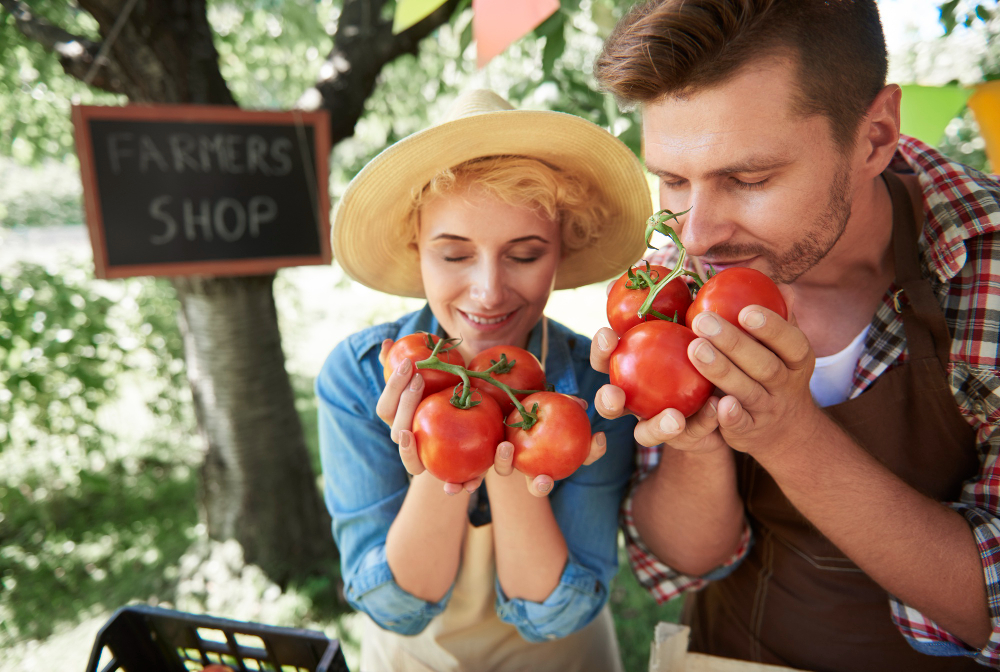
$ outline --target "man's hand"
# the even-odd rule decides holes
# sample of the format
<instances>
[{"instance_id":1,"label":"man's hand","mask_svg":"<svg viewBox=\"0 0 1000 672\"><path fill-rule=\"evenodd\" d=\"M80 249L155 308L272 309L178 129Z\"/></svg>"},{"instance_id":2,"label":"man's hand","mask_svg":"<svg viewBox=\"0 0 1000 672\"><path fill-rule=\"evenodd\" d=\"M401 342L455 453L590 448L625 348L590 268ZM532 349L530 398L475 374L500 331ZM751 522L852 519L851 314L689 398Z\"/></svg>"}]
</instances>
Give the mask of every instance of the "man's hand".
<instances>
[{"instance_id":1,"label":"man's hand","mask_svg":"<svg viewBox=\"0 0 1000 672\"><path fill-rule=\"evenodd\" d=\"M769 309L752 305L744 308L739 315L740 323L752 337L712 312L698 314L691 325L698 337L688 347L688 358L700 372L724 393L718 404L718 421L722 438L734 449L752 454L764 450L776 453L786 448L806 444L818 425L816 415L821 413L811 396L809 385L815 362L815 355L807 338L796 325L793 314L788 322Z\"/></svg>"}]
</instances>

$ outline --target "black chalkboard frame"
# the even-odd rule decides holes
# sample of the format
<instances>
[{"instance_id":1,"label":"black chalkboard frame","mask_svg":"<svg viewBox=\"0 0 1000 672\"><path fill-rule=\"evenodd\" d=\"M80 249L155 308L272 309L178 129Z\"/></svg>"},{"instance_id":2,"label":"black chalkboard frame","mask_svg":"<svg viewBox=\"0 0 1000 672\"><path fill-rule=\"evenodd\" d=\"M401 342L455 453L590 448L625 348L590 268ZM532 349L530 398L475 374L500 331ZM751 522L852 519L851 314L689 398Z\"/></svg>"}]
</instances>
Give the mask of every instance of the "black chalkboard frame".
<instances>
[{"instance_id":1,"label":"black chalkboard frame","mask_svg":"<svg viewBox=\"0 0 1000 672\"><path fill-rule=\"evenodd\" d=\"M144 276L177 276L194 275L217 276L256 275L272 273L284 267L331 264L332 259L330 236L330 201L328 192L330 143L329 128L329 115L326 110L310 111L272 111L244 110L231 106L134 104L122 107L79 105L72 106L72 119L81 174L85 215L93 252L95 276L104 279ZM109 264L107 241L98 188L98 178L90 129L90 120L184 123L266 124L313 127L316 190L319 254L273 257L251 257L232 259L186 261L140 264Z\"/></svg>"}]
</instances>

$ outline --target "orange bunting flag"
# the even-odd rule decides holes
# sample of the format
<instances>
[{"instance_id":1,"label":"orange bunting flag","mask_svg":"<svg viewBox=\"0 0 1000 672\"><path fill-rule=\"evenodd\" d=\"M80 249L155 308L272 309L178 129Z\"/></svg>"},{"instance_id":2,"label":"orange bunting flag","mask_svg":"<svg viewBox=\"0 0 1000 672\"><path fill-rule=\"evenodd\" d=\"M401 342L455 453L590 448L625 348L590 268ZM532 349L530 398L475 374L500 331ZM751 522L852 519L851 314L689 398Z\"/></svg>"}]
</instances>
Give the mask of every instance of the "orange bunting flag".
<instances>
[{"instance_id":1,"label":"orange bunting flag","mask_svg":"<svg viewBox=\"0 0 1000 672\"><path fill-rule=\"evenodd\" d=\"M477 61L480 68L484 67L490 60L501 53L514 42L533 30L561 7L559 0L473 0L473 35L477 45Z\"/></svg>"}]
</instances>

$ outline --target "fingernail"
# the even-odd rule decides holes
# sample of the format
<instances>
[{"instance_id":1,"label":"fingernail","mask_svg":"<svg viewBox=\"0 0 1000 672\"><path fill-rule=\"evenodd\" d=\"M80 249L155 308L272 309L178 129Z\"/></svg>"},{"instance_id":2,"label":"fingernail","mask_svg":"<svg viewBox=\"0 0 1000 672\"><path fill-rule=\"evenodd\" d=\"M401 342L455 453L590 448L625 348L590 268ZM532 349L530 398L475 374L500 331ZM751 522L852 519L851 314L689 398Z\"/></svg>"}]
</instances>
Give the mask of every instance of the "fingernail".
<instances>
[{"instance_id":1,"label":"fingernail","mask_svg":"<svg viewBox=\"0 0 1000 672\"><path fill-rule=\"evenodd\" d=\"M715 358L714 350L711 345L706 342L704 342L698 346L695 351L695 357L700 361L707 364L713 362Z\"/></svg>"},{"instance_id":2,"label":"fingernail","mask_svg":"<svg viewBox=\"0 0 1000 672\"><path fill-rule=\"evenodd\" d=\"M410 436L409 432L401 432L400 437L399 444L401 449L408 449L410 446Z\"/></svg>"},{"instance_id":3,"label":"fingernail","mask_svg":"<svg viewBox=\"0 0 1000 672\"><path fill-rule=\"evenodd\" d=\"M551 488L551 484L547 483L543 483L537 487L537 489L540 493L544 494L548 492Z\"/></svg>"},{"instance_id":4,"label":"fingernail","mask_svg":"<svg viewBox=\"0 0 1000 672\"><path fill-rule=\"evenodd\" d=\"M408 375L410 372L412 363L409 358L405 358L399 365L397 369L398 373L402 375Z\"/></svg>"},{"instance_id":5,"label":"fingernail","mask_svg":"<svg viewBox=\"0 0 1000 672\"><path fill-rule=\"evenodd\" d=\"M717 417L717 402L713 400L709 401L707 415L710 417Z\"/></svg>"},{"instance_id":6,"label":"fingernail","mask_svg":"<svg viewBox=\"0 0 1000 672\"><path fill-rule=\"evenodd\" d=\"M606 337L602 332L597 334L598 345L601 350L605 350L609 349L610 345Z\"/></svg>"},{"instance_id":7,"label":"fingernail","mask_svg":"<svg viewBox=\"0 0 1000 672\"><path fill-rule=\"evenodd\" d=\"M422 386L423 382L422 376L418 373L419 374L415 374L409 386L409 390L415 391L419 390Z\"/></svg>"},{"instance_id":8,"label":"fingernail","mask_svg":"<svg viewBox=\"0 0 1000 672\"><path fill-rule=\"evenodd\" d=\"M513 450L513 446L507 443L505 443L500 445L499 452L499 457L503 460L507 460L511 458Z\"/></svg>"},{"instance_id":9,"label":"fingernail","mask_svg":"<svg viewBox=\"0 0 1000 672\"><path fill-rule=\"evenodd\" d=\"M606 447L606 443L607 443L605 434L602 432L600 432L595 435L596 442L599 447Z\"/></svg>"},{"instance_id":10,"label":"fingernail","mask_svg":"<svg viewBox=\"0 0 1000 672\"><path fill-rule=\"evenodd\" d=\"M611 409L611 404L610 395L605 391L601 391L601 399L603 406L607 409Z\"/></svg>"},{"instance_id":11,"label":"fingernail","mask_svg":"<svg viewBox=\"0 0 1000 672\"><path fill-rule=\"evenodd\" d=\"M679 425L675 419L669 414L665 414L661 419L659 425L660 430L667 433L676 433L679 429Z\"/></svg>"},{"instance_id":12,"label":"fingernail","mask_svg":"<svg viewBox=\"0 0 1000 672\"><path fill-rule=\"evenodd\" d=\"M761 311L753 310L746 314L743 321L744 326L751 328L758 328L764 325L765 321L765 317Z\"/></svg>"},{"instance_id":13,"label":"fingernail","mask_svg":"<svg viewBox=\"0 0 1000 672\"><path fill-rule=\"evenodd\" d=\"M729 416L733 418L738 417L740 413L740 408L738 404L734 404L731 408L729 412Z\"/></svg>"},{"instance_id":14,"label":"fingernail","mask_svg":"<svg viewBox=\"0 0 1000 672\"><path fill-rule=\"evenodd\" d=\"M697 331L703 335L710 336L717 335L721 330L721 326L714 316L708 313L701 313L695 320L696 331Z\"/></svg>"}]
</instances>

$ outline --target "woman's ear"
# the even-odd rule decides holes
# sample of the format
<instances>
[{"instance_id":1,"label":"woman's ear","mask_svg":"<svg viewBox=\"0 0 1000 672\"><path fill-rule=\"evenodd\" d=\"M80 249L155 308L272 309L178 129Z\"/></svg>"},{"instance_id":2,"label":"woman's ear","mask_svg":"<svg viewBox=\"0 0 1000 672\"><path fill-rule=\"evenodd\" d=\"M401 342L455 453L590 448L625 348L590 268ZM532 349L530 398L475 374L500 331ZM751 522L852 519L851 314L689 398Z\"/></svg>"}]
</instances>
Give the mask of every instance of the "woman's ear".
<instances>
[{"instance_id":1,"label":"woman's ear","mask_svg":"<svg viewBox=\"0 0 1000 672\"><path fill-rule=\"evenodd\" d=\"M897 84L889 84L882 89L869 107L868 112L863 120L858 134L857 157L860 163L859 167L869 176L873 178L882 173L891 161L897 147L900 133L900 107L902 92Z\"/></svg>"}]
</instances>

